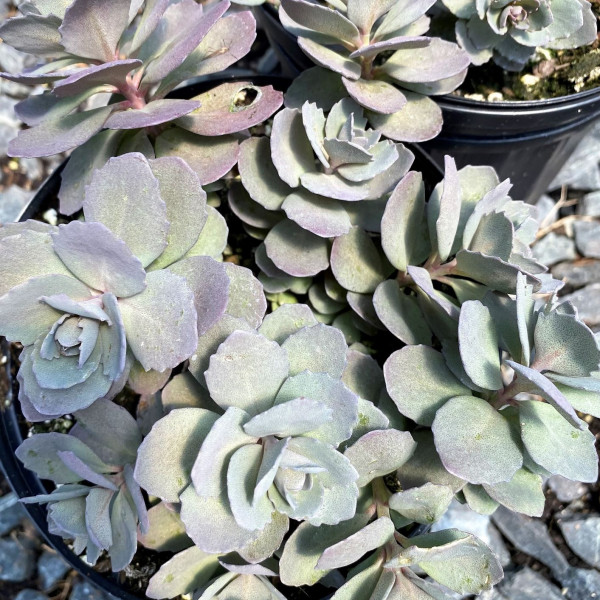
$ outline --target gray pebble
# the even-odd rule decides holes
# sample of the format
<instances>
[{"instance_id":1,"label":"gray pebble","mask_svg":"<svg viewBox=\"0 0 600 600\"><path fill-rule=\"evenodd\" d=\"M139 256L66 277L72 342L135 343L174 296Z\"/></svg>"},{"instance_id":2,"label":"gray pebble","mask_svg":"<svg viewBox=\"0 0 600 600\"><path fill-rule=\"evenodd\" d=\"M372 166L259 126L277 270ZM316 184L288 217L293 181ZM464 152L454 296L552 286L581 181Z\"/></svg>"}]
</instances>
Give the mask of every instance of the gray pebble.
<instances>
[{"instance_id":1,"label":"gray pebble","mask_svg":"<svg viewBox=\"0 0 600 600\"><path fill-rule=\"evenodd\" d=\"M13 600L49 600L47 595L43 593L36 590L31 589L27 589L21 591Z\"/></svg>"},{"instance_id":2,"label":"gray pebble","mask_svg":"<svg viewBox=\"0 0 600 600\"><path fill-rule=\"evenodd\" d=\"M106 594L102 591L88 582L86 581L77 581L74 585L70 595L69 600L112 600L113 597Z\"/></svg>"},{"instance_id":3,"label":"gray pebble","mask_svg":"<svg viewBox=\"0 0 600 600\"><path fill-rule=\"evenodd\" d=\"M559 521L559 526L570 548L583 560L591 566L598 568L600 567L600 515L591 517L569 520L563 520Z\"/></svg>"},{"instance_id":4,"label":"gray pebble","mask_svg":"<svg viewBox=\"0 0 600 600\"><path fill-rule=\"evenodd\" d=\"M513 600L564 600L560 589L538 573L527 567L515 573L508 575L504 581L500 584L499 590L502 598Z\"/></svg>"},{"instance_id":5,"label":"gray pebble","mask_svg":"<svg viewBox=\"0 0 600 600\"><path fill-rule=\"evenodd\" d=\"M40 584L41 588L46 591L54 587L64 576L70 567L56 552L44 551L38 560L37 566Z\"/></svg>"},{"instance_id":6,"label":"gray pebble","mask_svg":"<svg viewBox=\"0 0 600 600\"><path fill-rule=\"evenodd\" d=\"M593 570L571 568L560 580L563 587L563 595L570 600L591 600L600 598L600 572Z\"/></svg>"},{"instance_id":7,"label":"gray pebble","mask_svg":"<svg viewBox=\"0 0 600 600\"><path fill-rule=\"evenodd\" d=\"M576 289L592 283L596 283L600 282L600 260L590 259L585 259L575 262L563 262L552 267L552 275L557 279L562 280L568 285Z\"/></svg>"},{"instance_id":8,"label":"gray pebble","mask_svg":"<svg viewBox=\"0 0 600 600\"><path fill-rule=\"evenodd\" d=\"M0 536L4 536L19 525L19 523L27 516L22 506L14 493L10 493L0 498Z\"/></svg>"},{"instance_id":9,"label":"gray pebble","mask_svg":"<svg viewBox=\"0 0 600 600\"><path fill-rule=\"evenodd\" d=\"M546 266L551 266L562 261L575 259L577 255L575 244L573 240L563 235L557 235L552 231L542 238L533 246L532 250L534 258Z\"/></svg>"},{"instance_id":10,"label":"gray pebble","mask_svg":"<svg viewBox=\"0 0 600 600\"><path fill-rule=\"evenodd\" d=\"M19 158L19 164L22 170L27 176L29 180L34 181L38 180L44 177L44 166L41 160L37 158Z\"/></svg>"},{"instance_id":11,"label":"gray pebble","mask_svg":"<svg viewBox=\"0 0 600 600\"><path fill-rule=\"evenodd\" d=\"M554 475L548 479L548 485L554 493L559 501L565 503L571 502L584 496L588 490L587 486L579 482L569 480L559 475Z\"/></svg>"},{"instance_id":12,"label":"gray pebble","mask_svg":"<svg viewBox=\"0 0 600 600\"><path fill-rule=\"evenodd\" d=\"M575 233L575 240L577 248L582 255L589 258L600 258L600 222L582 221L576 221L573 226Z\"/></svg>"},{"instance_id":13,"label":"gray pebble","mask_svg":"<svg viewBox=\"0 0 600 600\"><path fill-rule=\"evenodd\" d=\"M13 600L49 600L47 595L40 592L36 590L31 589L27 589L21 591Z\"/></svg>"},{"instance_id":14,"label":"gray pebble","mask_svg":"<svg viewBox=\"0 0 600 600\"><path fill-rule=\"evenodd\" d=\"M589 194L585 195L581 204L579 208L579 213L586 216L595 217L600 217L600 191L596 191Z\"/></svg>"},{"instance_id":15,"label":"gray pebble","mask_svg":"<svg viewBox=\"0 0 600 600\"><path fill-rule=\"evenodd\" d=\"M594 327L600 324L600 283L593 283L573 293L562 298L563 301L570 301L577 309L580 318L590 327Z\"/></svg>"},{"instance_id":16,"label":"gray pebble","mask_svg":"<svg viewBox=\"0 0 600 600\"><path fill-rule=\"evenodd\" d=\"M0 581L21 582L27 580L33 573L35 569L35 559L33 551L30 548L14 539L0 539Z\"/></svg>"},{"instance_id":17,"label":"gray pebble","mask_svg":"<svg viewBox=\"0 0 600 600\"><path fill-rule=\"evenodd\" d=\"M542 195L535 205L534 210L532 215L539 224L543 223L545 227L556 221L558 211L552 213L552 217L548 215L554 210L555 202L549 195Z\"/></svg>"}]
</instances>

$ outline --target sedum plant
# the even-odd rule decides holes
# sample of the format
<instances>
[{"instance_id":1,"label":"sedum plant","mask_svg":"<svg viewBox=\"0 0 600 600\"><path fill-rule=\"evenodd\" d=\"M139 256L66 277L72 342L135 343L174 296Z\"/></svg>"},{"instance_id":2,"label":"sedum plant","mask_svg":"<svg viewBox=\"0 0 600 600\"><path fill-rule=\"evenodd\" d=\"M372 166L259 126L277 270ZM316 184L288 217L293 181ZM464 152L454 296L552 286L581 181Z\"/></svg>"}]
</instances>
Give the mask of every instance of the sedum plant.
<instances>
[{"instance_id":1,"label":"sedum plant","mask_svg":"<svg viewBox=\"0 0 600 600\"><path fill-rule=\"evenodd\" d=\"M34 0L20 4L22 16L9 19L0 26L0 38L15 48L38 56L43 62L22 74L1 73L4 78L30 85L49 84L51 89L22 101L16 108L17 114L30 128L22 131L9 145L9 155L24 157L45 156L76 149L62 176L61 211L70 215L81 208L82 193L94 169L102 167L111 156L133 151L142 152L151 158L174 155L187 159L205 184L218 180L236 164L238 141L232 134L265 121L281 104L283 97L270 86L261 89L243 82L223 85L189 100L165 97L184 80L220 72L248 53L256 35L256 23L249 10L225 15L231 3L227 0L205 7L193 0L146 2L142 0L111 0L109 4L96 0L58 0L52 3Z\"/></svg>"},{"instance_id":2,"label":"sedum plant","mask_svg":"<svg viewBox=\"0 0 600 600\"><path fill-rule=\"evenodd\" d=\"M597 39L597 19L588 0L503 0L498 2L493 0L440 0L443 4L456 18L455 32L458 43L469 55L473 64L480 65L491 59L502 68L512 71L520 71L533 56L537 47L556 49L571 49L589 45Z\"/></svg>"},{"instance_id":3,"label":"sedum plant","mask_svg":"<svg viewBox=\"0 0 600 600\"><path fill-rule=\"evenodd\" d=\"M133 362L144 370L161 372L172 368L193 354L200 335L226 311L229 278L223 265L204 253L220 254L225 242L218 242L219 230L208 218L206 197L194 172L182 159L166 158L150 161L136 153L114 158L101 170L96 171L86 191L83 207L84 220L54 227L33 221L5 226L0 231L4 264L0 302L0 332L10 341L22 343L19 396L25 416L34 422L86 408L99 398L114 397L125 386ZM218 238L212 240L211 225Z\"/></svg>"},{"instance_id":4,"label":"sedum plant","mask_svg":"<svg viewBox=\"0 0 600 600\"><path fill-rule=\"evenodd\" d=\"M368 111L367 116L372 125L392 140L416 142L431 139L440 132L442 121L441 111L429 96L450 93L463 82L469 65L469 56L455 44L436 37L426 37L430 22L426 14L436 0L395 0L380 2L367 2L360 0L335 1L330 9L325 2L312 2L305 0L282 0L279 12L280 20L286 29L297 36L300 49L319 66L307 71L297 78L289 92L292 98L303 97L312 101L318 99L326 103L328 98L343 93L348 94Z\"/></svg>"},{"instance_id":5,"label":"sedum plant","mask_svg":"<svg viewBox=\"0 0 600 600\"><path fill-rule=\"evenodd\" d=\"M68 434L54 433L37 434L25 440L16 451L17 457L41 478L53 481L58 486L51 493L23 499L27 503L48 503L49 532L73 540L74 553L79 554L84 552L88 563L95 564L103 551L108 551L113 572L124 570L132 560L137 548L137 530L146 531L148 527L148 516L142 492L132 476L137 449L142 440L142 435L134 418L124 408L103 399L90 407L75 413L76 424Z\"/></svg>"}]
</instances>

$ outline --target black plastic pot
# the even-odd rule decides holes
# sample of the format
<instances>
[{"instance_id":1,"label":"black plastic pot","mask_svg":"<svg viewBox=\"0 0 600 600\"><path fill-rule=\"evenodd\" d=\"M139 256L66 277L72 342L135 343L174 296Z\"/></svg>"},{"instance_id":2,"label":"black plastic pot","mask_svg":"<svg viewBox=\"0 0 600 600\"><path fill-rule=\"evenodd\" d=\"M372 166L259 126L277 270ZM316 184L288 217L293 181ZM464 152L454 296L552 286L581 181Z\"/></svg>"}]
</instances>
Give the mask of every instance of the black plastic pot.
<instances>
[{"instance_id":1,"label":"black plastic pot","mask_svg":"<svg viewBox=\"0 0 600 600\"><path fill-rule=\"evenodd\" d=\"M445 153L452 155L460 168L468 164L494 166L502 179L510 178L514 186L510 196L533 203L548 189L551 182L600 114L600 88L567 96L545 100L510 102L481 102L453 96L446 96L434 99L443 110L444 124L441 134L433 140L421 145L441 167Z\"/></svg>"},{"instance_id":2,"label":"black plastic pot","mask_svg":"<svg viewBox=\"0 0 600 600\"><path fill-rule=\"evenodd\" d=\"M7 385L3 385L0 379L0 386L6 389L6 396L0 398L0 466L9 485L19 498L25 498L50 491L35 473L25 468L15 455L15 451L22 442L27 432L27 425L20 415L15 390L17 385L12 376L13 362L8 344L2 340L0 355L6 359L1 376ZM85 578L105 592L121 600L138 600L146 596L127 591L119 581L118 574L100 574L76 556L60 537L51 534L48 530L46 505L24 504L24 508L46 542L60 554L65 561ZM58 193L61 181L60 175L68 160L67 158L49 177L20 215L19 222L35 218L43 212L51 208L58 208ZM283 92L291 82L288 78L268 76L241 77L237 76L228 77L221 74L219 78L211 79L175 90L170 97L187 99L206 91L217 84L233 80L246 81L250 79L257 85L272 85ZM443 173L426 153L421 148L411 147L415 155L413 169L422 171L428 192L441 180ZM430 526L416 526L410 535L419 535L428 531Z\"/></svg>"}]
</instances>

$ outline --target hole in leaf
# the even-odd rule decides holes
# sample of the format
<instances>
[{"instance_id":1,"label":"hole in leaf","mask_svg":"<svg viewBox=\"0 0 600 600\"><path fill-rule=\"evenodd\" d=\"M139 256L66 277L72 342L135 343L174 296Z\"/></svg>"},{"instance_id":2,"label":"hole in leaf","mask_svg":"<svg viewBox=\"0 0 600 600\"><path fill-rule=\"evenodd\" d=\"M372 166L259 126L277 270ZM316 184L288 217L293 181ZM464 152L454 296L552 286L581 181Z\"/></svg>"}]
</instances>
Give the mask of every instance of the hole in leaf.
<instances>
[{"instance_id":1,"label":"hole in leaf","mask_svg":"<svg viewBox=\"0 0 600 600\"><path fill-rule=\"evenodd\" d=\"M262 93L259 88L252 86L242 87L234 96L230 108L230 112L239 112L247 109L260 100Z\"/></svg>"}]
</instances>

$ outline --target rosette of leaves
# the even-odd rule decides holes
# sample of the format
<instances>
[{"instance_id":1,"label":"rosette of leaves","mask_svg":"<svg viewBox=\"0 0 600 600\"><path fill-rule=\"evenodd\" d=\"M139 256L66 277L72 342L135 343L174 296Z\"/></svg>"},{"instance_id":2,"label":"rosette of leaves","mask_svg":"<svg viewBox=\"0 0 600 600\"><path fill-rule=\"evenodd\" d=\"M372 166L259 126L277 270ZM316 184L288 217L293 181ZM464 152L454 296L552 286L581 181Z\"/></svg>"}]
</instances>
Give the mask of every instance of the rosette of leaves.
<instances>
[{"instance_id":1,"label":"rosette of leaves","mask_svg":"<svg viewBox=\"0 0 600 600\"><path fill-rule=\"evenodd\" d=\"M455 28L456 37L460 46L467 51L473 63L480 65L492 59L501 67L508 70L519 71L535 53L536 47L542 47L554 49L573 49L590 44L597 39L597 20L589 0L504 0L500 1L488 0L481 1L471 0L442 0L443 4L457 17Z\"/></svg>"},{"instance_id":2,"label":"rosette of leaves","mask_svg":"<svg viewBox=\"0 0 600 600\"><path fill-rule=\"evenodd\" d=\"M375 326L383 326L407 344L430 344L432 331L440 338L455 329L461 303L469 299L482 297L488 289L514 294L518 273L526 274L528 282L540 290L542 283L538 276L547 270L534 260L529 245L534 239L539 224L531 215L531 207L522 202L513 201L508 195L511 187L508 180L501 183L492 167L465 167L458 172L453 159L446 157L445 176L426 203L424 184L420 173L410 172L397 186L386 204L381 223L381 251L370 238L353 231L334 240L331 253L331 270L338 284L349 292L348 299L353 304L362 303L364 316ZM393 280L382 277L382 267L389 262L398 272Z\"/></svg>"},{"instance_id":3,"label":"rosette of leaves","mask_svg":"<svg viewBox=\"0 0 600 600\"><path fill-rule=\"evenodd\" d=\"M301 110L285 108L275 116L270 140L266 137L252 137L242 143L238 165L243 186L235 185L230 189L229 202L233 211L243 222L251 234L264 240L257 250L256 261L263 273L261 279L267 291L275 293L288 289L301 293L306 291L312 278L329 267L331 242L337 238L348 234L359 226L370 231L378 231L386 197L411 166L414 156L405 147L382 137L380 133L367 127L362 108L348 96L335 104L327 116L314 104L306 102Z\"/></svg>"},{"instance_id":4,"label":"rosette of leaves","mask_svg":"<svg viewBox=\"0 0 600 600\"><path fill-rule=\"evenodd\" d=\"M379 393L382 383L381 376L359 388L358 365L365 364L347 346L341 331L316 322L308 306L287 304L268 316L257 331L227 318L208 332L203 353L200 348L190 364L191 373L200 378L207 391L201 401L172 410L156 423L140 448L136 472L137 482L151 494L167 502L181 502L181 518L188 534L202 551L210 553L238 552L246 559L256 558L255 547L262 548L259 560L268 557L279 547L290 518L319 525L338 523L355 515L358 490L359 471L339 448L373 429L387 428L390 420L363 395ZM170 447L170 456L157 461L158 448ZM180 422L190 433L182 436ZM172 393L166 386L162 398Z\"/></svg>"},{"instance_id":5,"label":"rosette of leaves","mask_svg":"<svg viewBox=\"0 0 600 600\"><path fill-rule=\"evenodd\" d=\"M425 36L430 22L426 13L436 0L398 0L376 1L352 0L330 3L334 8L327 7L324 2L312 2L304 0L282 0L278 15L284 27L297 36L299 47L319 66L302 74L291 87L286 100L295 105L299 98L318 99L327 106L332 97L348 94L367 109L367 115L372 125L392 140L416 142L431 139L440 132L442 123L441 109L428 96L449 93L463 83L469 64L469 56L455 44L438 38Z\"/></svg>"},{"instance_id":6,"label":"rosette of leaves","mask_svg":"<svg viewBox=\"0 0 600 600\"><path fill-rule=\"evenodd\" d=\"M51 3L36 0L20 5L23 16L7 20L0 28L0 35L4 42L22 51L37 55L46 62L20 75L2 74L7 79L31 85L50 84L50 89L42 94L29 97L16 107L17 114L30 128L22 131L9 145L9 155L27 157L51 155L78 147L63 175L63 186L60 193L61 211L69 215L80 209L83 189L95 168L100 168L111 156L139 150L151 158L169 155L184 157L200 176L203 184L217 181L236 163L238 142L231 134L262 122L282 104L282 95L271 87L258 88L245 83L224 85L190 100L166 98L167 94L185 80L221 71L245 55L256 37L256 23L249 10L223 16L231 4L227 0L205 7L193 0L145 2L138 0L61 0ZM173 122L178 126L163 132L167 125ZM94 108L80 110L91 102Z\"/></svg>"},{"instance_id":7,"label":"rosette of leaves","mask_svg":"<svg viewBox=\"0 0 600 600\"><path fill-rule=\"evenodd\" d=\"M35 472L40 478L52 481L58 486L50 493L22 499L23 503L48 503L49 532L73 541L73 548L76 554L86 553L86 561L94 565L103 551L108 551L113 572L123 570L129 565L137 549L137 530L146 531L148 526L148 514L140 488L133 478L133 467L142 437L135 419L123 408L103 399L91 407L75 413L76 423L68 434L54 433L35 434L23 442L16 451L17 456L27 468Z\"/></svg>"},{"instance_id":8,"label":"rosette of leaves","mask_svg":"<svg viewBox=\"0 0 600 600\"><path fill-rule=\"evenodd\" d=\"M542 488L542 477L558 474L575 481L594 482L599 474L594 436L575 411L597 415L600 380L594 376L600 366L600 351L592 331L578 319L575 309L568 303L557 305L550 302L537 307L525 276L519 273L515 299L489 291L481 300L469 300L462 304L455 337L442 339L442 352L426 345L409 345L391 355L384 368L388 392L401 413L423 427L431 427L435 449L446 471L464 482L463 495L474 509L491 512L499 503L513 510L536 516L542 515L545 500ZM402 468L397 475L402 481Z\"/></svg>"},{"instance_id":9,"label":"rosette of leaves","mask_svg":"<svg viewBox=\"0 0 600 600\"><path fill-rule=\"evenodd\" d=\"M33 220L0 228L3 262L0 293L0 331L9 341L23 344L18 376L23 414L34 422L86 408L99 398L113 397L124 387L132 362L142 370L162 372L177 366L195 352L199 336L221 317L228 304L229 277L224 266L206 254L219 255L225 244L226 231L206 208L206 196L195 174L182 159L166 158L151 161L135 153L111 159L103 169L96 171L86 191L83 206L84 221L74 221L56 228Z\"/></svg>"}]
</instances>

